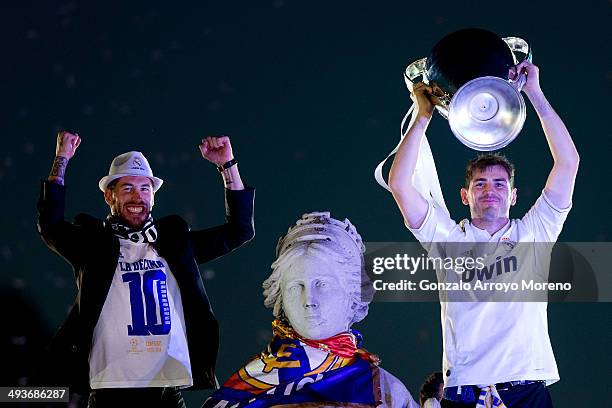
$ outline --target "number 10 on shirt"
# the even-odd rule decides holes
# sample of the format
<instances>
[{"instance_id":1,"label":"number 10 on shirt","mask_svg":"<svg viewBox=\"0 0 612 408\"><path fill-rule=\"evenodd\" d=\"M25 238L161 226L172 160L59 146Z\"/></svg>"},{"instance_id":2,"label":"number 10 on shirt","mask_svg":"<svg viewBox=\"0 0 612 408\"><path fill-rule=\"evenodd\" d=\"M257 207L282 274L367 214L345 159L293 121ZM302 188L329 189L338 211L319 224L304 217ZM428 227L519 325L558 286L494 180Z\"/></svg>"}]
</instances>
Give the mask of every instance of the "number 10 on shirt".
<instances>
[{"instance_id":1,"label":"number 10 on shirt","mask_svg":"<svg viewBox=\"0 0 612 408\"><path fill-rule=\"evenodd\" d=\"M166 275L161 269L147 271L142 275L138 272L132 272L123 274L121 279L129 285L132 324L127 326L129 336L165 335L169 333L171 327L170 310L167 293L166 279Z\"/></svg>"}]
</instances>

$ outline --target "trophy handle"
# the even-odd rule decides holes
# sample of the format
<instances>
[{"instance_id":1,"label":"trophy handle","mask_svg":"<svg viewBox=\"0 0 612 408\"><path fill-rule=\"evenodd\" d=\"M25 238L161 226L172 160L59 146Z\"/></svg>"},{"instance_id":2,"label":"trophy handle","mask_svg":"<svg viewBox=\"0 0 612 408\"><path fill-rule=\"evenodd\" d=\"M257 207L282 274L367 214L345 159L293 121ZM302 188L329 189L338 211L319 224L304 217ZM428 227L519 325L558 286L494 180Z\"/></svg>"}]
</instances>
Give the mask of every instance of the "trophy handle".
<instances>
[{"instance_id":1,"label":"trophy handle","mask_svg":"<svg viewBox=\"0 0 612 408\"><path fill-rule=\"evenodd\" d=\"M504 37L503 40L508 46L512 53L515 65L517 65L525 60L532 62L532 52L531 48L527 42L521 38L517 37ZM517 80L512 82L512 83L518 91L521 91L526 81L526 74L521 74Z\"/></svg>"},{"instance_id":2,"label":"trophy handle","mask_svg":"<svg viewBox=\"0 0 612 408\"><path fill-rule=\"evenodd\" d=\"M425 57L417 60L409 64L405 70L404 75L405 82L408 89L411 93L413 90L413 86L415 81L420 77L422 78L423 82L427 83L427 79L425 74L426 70L425 67L427 58Z\"/></svg>"},{"instance_id":3,"label":"trophy handle","mask_svg":"<svg viewBox=\"0 0 612 408\"><path fill-rule=\"evenodd\" d=\"M429 79L427 78L426 65L427 57L411 62L404 71L404 80L409 91L412 92L414 83L420 78L425 83L429 85ZM435 106L436 110L445 118L448 118L448 108L452 96L443 90L444 95L438 98L439 102Z\"/></svg>"}]
</instances>

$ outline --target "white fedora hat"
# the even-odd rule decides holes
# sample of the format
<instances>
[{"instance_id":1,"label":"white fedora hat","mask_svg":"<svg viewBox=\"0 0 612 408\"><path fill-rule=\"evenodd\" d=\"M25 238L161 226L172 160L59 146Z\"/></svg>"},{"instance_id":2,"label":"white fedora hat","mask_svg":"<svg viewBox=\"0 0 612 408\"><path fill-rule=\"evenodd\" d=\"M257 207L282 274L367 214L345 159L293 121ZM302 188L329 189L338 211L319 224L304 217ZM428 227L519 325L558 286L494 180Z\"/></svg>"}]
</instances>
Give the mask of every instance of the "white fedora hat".
<instances>
[{"instance_id":1,"label":"white fedora hat","mask_svg":"<svg viewBox=\"0 0 612 408\"><path fill-rule=\"evenodd\" d=\"M150 178L153 184L153 191L155 192L161 187L163 180L154 176L147 159L141 152L135 151L131 151L122 154L114 158L110 166L108 175L100 179L99 184L99 188L104 192L110 183L119 178L127 176L142 176Z\"/></svg>"}]
</instances>

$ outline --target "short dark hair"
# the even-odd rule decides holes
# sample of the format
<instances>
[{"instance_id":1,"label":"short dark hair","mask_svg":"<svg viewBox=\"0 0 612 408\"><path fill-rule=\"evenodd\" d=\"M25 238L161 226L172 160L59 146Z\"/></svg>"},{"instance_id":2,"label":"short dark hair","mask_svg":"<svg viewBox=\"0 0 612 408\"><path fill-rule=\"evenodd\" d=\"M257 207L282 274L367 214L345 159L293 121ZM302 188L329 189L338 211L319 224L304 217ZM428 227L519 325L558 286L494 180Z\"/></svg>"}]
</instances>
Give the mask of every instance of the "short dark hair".
<instances>
[{"instance_id":1,"label":"short dark hair","mask_svg":"<svg viewBox=\"0 0 612 408\"><path fill-rule=\"evenodd\" d=\"M423 383L420 388L420 405L422 406L428 398L434 398L437 396L440 384L444 383L443 377L441 372L434 372L427 377Z\"/></svg>"},{"instance_id":2,"label":"short dark hair","mask_svg":"<svg viewBox=\"0 0 612 408\"><path fill-rule=\"evenodd\" d=\"M511 189L514 185L515 166L503 155L497 152L495 153L486 153L478 155L477 157L469 161L466 168L464 188L468 189L475 171L481 171L489 167L498 165L503 167L508 174Z\"/></svg>"},{"instance_id":3,"label":"short dark hair","mask_svg":"<svg viewBox=\"0 0 612 408\"><path fill-rule=\"evenodd\" d=\"M119 179L114 179L116 180L111 181L107 186L106 188L112 190L115 188L117 183Z\"/></svg>"}]
</instances>

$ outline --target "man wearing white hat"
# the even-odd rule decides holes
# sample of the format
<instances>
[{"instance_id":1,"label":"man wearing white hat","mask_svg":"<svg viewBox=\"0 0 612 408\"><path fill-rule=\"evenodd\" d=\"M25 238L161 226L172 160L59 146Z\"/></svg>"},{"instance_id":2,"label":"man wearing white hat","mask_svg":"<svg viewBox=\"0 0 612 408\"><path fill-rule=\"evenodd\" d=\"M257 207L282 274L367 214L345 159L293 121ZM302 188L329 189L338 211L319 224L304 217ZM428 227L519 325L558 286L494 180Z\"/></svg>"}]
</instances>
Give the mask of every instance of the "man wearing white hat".
<instances>
[{"instance_id":1,"label":"man wearing white hat","mask_svg":"<svg viewBox=\"0 0 612 408\"><path fill-rule=\"evenodd\" d=\"M53 378L43 376L48 386L52 383L70 387L71 392L89 393L88 406L93 407L120 406L185 406L179 389L190 387L197 389L218 387L214 371L218 346L218 327L205 292L197 265L222 256L252 239L254 235L253 220L254 189L243 186L228 136L206 137L199 146L202 156L217 166L225 184L226 224L193 232L181 217L169 216L154 220L151 215L155 193L164 181L154 176L146 157L140 152L132 151L117 156L112 162L108 174L98 182L111 213L104 221L81 213L72 224L64 220L64 176L67 163L74 155L81 141L79 135L61 131L57 138L56 155L49 178L42 182L39 210L38 229L45 243L73 266L79 293L72 310L50 346L51 352L44 371L53 372Z\"/></svg>"}]
</instances>

